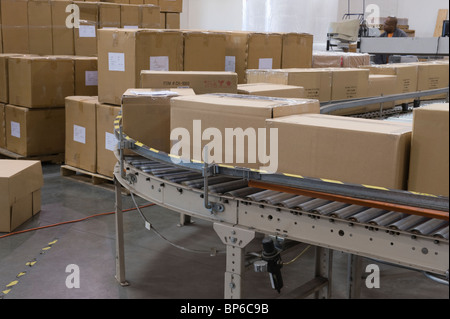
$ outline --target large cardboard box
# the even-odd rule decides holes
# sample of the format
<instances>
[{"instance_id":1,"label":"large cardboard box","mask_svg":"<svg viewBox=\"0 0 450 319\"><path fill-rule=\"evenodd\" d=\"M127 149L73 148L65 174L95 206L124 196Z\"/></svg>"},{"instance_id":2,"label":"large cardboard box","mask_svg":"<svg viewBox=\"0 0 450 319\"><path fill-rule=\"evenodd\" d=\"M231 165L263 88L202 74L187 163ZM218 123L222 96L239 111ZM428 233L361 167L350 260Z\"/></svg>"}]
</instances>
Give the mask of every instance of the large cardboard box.
<instances>
[{"instance_id":1,"label":"large cardboard box","mask_svg":"<svg viewBox=\"0 0 450 319\"><path fill-rule=\"evenodd\" d=\"M65 130L64 126L65 118L65 108L33 109L11 105L6 105L5 113L6 129L6 138L7 150L25 157L59 154L64 153L64 140Z\"/></svg>"},{"instance_id":2,"label":"large cardboard box","mask_svg":"<svg viewBox=\"0 0 450 319\"><path fill-rule=\"evenodd\" d=\"M449 63L431 62L411 63L418 66L418 74L417 91L422 91L438 89L445 88L449 86ZM421 97L421 100L446 99L447 95L445 93L436 95Z\"/></svg>"},{"instance_id":3,"label":"large cardboard box","mask_svg":"<svg viewBox=\"0 0 450 319\"><path fill-rule=\"evenodd\" d=\"M398 94L396 90L397 88L397 76L393 75L375 75L371 74L369 76L368 97L378 97L391 95ZM355 107L339 110L334 111L329 114L336 115L351 115L360 114L377 111L380 111L381 107L380 103L373 104ZM383 102L383 110L391 109L395 107L395 101L389 102Z\"/></svg>"},{"instance_id":4,"label":"large cardboard box","mask_svg":"<svg viewBox=\"0 0 450 319\"><path fill-rule=\"evenodd\" d=\"M184 71L225 71L225 63L226 41L225 33L208 31L183 31L184 37Z\"/></svg>"},{"instance_id":5,"label":"large cardboard box","mask_svg":"<svg viewBox=\"0 0 450 319\"><path fill-rule=\"evenodd\" d=\"M183 35L180 31L158 30L137 30L118 29L114 30L99 30L98 75L99 84L98 89L99 102L117 105L121 105L121 99L124 92L130 88L140 88L140 84L141 70L152 70L179 71L183 70Z\"/></svg>"},{"instance_id":6,"label":"large cardboard box","mask_svg":"<svg viewBox=\"0 0 450 319\"><path fill-rule=\"evenodd\" d=\"M279 172L298 175L306 177L330 179L346 183L361 184L392 189L406 189L408 172L408 166L411 137L411 125L382 121L327 115L297 115L282 118L267 120L267 128L278 128L279 144Z\"/></svg>"},{"instance_id":7,"label":"large cardboard box","mask_svg":"<svg viewBox=\"0 0 450 319\"><path fill-rule=\"evenodd\" d=\"M160 7L162 12L176 12L181 13L182 11L183 5L183 1L181 0L159 0L158 3L158 4ZM154 1L155 0L150 0L150 2ZM149 0L144 0L147 1Z\"/></svg>"},{"instance_id":8,"label":"large cardboard box","mask_svg":"<svg viewBox=\"0 0 450 319\"><path fill-rule=\"evenodd\" d=\"M408 190L417 192L449 197L449 103L446 104L431 104L414 110L413 128L410 165L408 186Z\"/></svg>"},{"instance_id":9,"label":"large cardboard box","mask_svg":"<svg viewBox=\"0 0 450 319\"><path fill-rule=\"evenodd\" d=\"M151 89L129 89L124 93L122 101L122 118L123 130L125 134L149 147L168 153L170 150L170 145L171 111L170 100L175 97L187 95L195 95L194 90L185 88L183 89L169 89L165 90Z\"/></svg>"},{"instance_id":10,"label":"large cardboard box","mask_svg":"<svg viewBox=\"0 0 450 319\"><path fill-rule=\"evenodd\" d=\"M312 68L313 39L313 35L305 33L284 33L283 36L282 61L281 68L285 69L290 68Z\"/></svg>"},{"instance_id":11,"label":"large cardboard box","mask_svg":"<svg viewBox=\"0 0 450 319\"><path fill-rule=\"evenodd\" d=\"M369 69L371 74L397 75L397 90L398 94L416 92L417 88L418 80L417 76L418 72L418 68L417 65L409 64L403 64L398 64L375 65L369 66L364 66L360 67ZM415 99L406 99L394 102L398 105L404 103L410 103Z\"/></svg>"},{"instance_id":12,"label":"large cardboard box","mask_svg":"<svg viewBox=\"0 0 450 319\"><path fill-rule=\"evenodd\" d=\"M164 25L166 29L180 29L181 21L180 13L170 12L165 12L164 15L165 15L164 22L165 20L164 24L165 25L161 24L161 28L164 28Z\"/></svg>"},{"instance_id":13,"label":"large cardboard box","mask_svg":"<svg viewBox=\"0 0 450 319\"><path fill-rule=\"evenodd\" d=\"M132 4L128 5L121 5L121 16L120 20L121 28L161 28L160 19L160 9L158 6L150 5L135 5Z\"/></svg>"},{"instance_id":14,"label":"large cardboard box","mask_svg":"<svg viewBox=\"0 0 450 319\"><path fill-rule=\"evenodd\" d=\"M305 91L303 87L293 86L289 85L266 83L251 83L247 84L238 84L238 93L251 95L272 97L291 98L305 98Z\"/></svg>"},{"instance_id":15,"label":"large cardboard box","mask_svg":"<svg viewBox=\"0 0 450 319\"><path fill-rule=\"evenodd\" d=\"M65 164L88 171L93 173L97 173L97 163L96 150L97 146L96 129L96 104L99 100L95 97L79 96L70 96L66 98L66 118L65 127L66 131L65 140Z\"/></svg>"},{"instance_id":16,"label":"large cardboard box","mask_svg":"<svg viewBox=\"0 0 450 319\"><path fill-rule=\"evenodd\" d=\"M98 96L98 61L97 57L91 57L73 56L74 66L74 95L79 96Z\"/></svg>"},{"instance_id":17,"label":"large cardboard box","mask_svg":"<svg viewBox=\"0 0 450 319\"><path fill-rule=\"evenodd\" d=\"M64 107L64 97L74 94L74 72L72 59L68 57L38 56L17 56L15 57L10 57L8 61L9 71L9 103L15 105L33 108L60 107Z\"/></svg>"},{"instance_id":18,"label":"large cardboard box","mask_svg":"<svg viewBox=\"0 0 450 319\"><path fill-rule=\"evenodd\" d=\"M330 69L298 68L293 69L265 70L247 70L247 83L270 83L291 85L304 87L307 99L317 99L321 102L328 102L331 100L332 84L332 72Z\"/></svg>"},{"instance_id":19,"label":"large cardboard box","mask_svg":"<svg viewBox=\"0 0 450 319\"><path fill-rule=\"evenodd\" d=\"M28 10L29 50L30 54L49 55L53 54L52 20L51 5L50 1L42 0L34 0L28 2Z\"/></svg>"},{"instance_id":20,"label":"large cardboard box","mask_svg":"<svg viewBox=\"0 0 450 319\"><path fill-rule=\"evenodd\" d=\"M29 36L28 25L28 0L19 1L13 0L2 0L0 10L1 14L2 28L3 53L29 53L29 44L28 40Z\"/></svg>"},{"instance_id":21,"label":"large cardboard box","mask_svg":"<svg viewBox=\"0 0 450 319\"><path fill-rule=\"evenodd\" d=\"M331 68L332 74L332 85L331 100L335 101L344 100L356 99L361 98L365 98L368 96L369 74L369 70L360 69L356 68Z\"/></svg>"},{"instance_id":22,"label":"large cardboard box","mask_svg":"<svg viewBox=\"0 0 450 319\"><path fill-rule=\"evenodd\" d=\"M98 21L98 3L94 2L89 2L73 1L79 7L80 19L80 24L79 28L74 28L74 41L75 55L86 56L97 56L97 43Z\"/></svg>"},{"instance_id":23,"label":"large cardboard box","mask_svg":"<svg viewBox=\"0 0 450 319\"><path fill-rule=\"evenodd\" d=\"M283 38L281 34L275 33L255 33L250 34L248 41L248 52L247 69L280 69L281 67L282 50L283 44Z\"/></svg>"},{"instance_id":24,"label":"large cardboard box","mask_svg":"<svg viewBox=\"0 0 450 319\"><path fill-rule=\"evenodd\" d=\"M43 178L42 169L40 161L14 160L6 160L2 159L0 162L0 232L11 232L41 210L41 189L43 185Z\"/></svg>"},{"instance_id":25,"label":"large cardboard box","mask_svg":"<svg viewBox=\"0 0 450 319\"><path fill-rule=\"evenodd\" d=\"M225 32L226 38L225 67L225 71L232 72L236 72L238 76L238 83L242 84L246 83L247 56L248 54L248 39L250 36L250 32L240 31L229 31Z\"/></svg>"},{"instance_id":26,"label":"large cardboard box","mask_svg":"<svg viewBox=\"0 0 450 319\"><path fill-rule=\"evenodd\" d=\"M99 5L99 28L121 28L121 5L117 3L113 3L101 2Z\"/></svg>"},{"instance_id":27,"label":"large cardboard box","mask_svg":"<svg viewBox=\"0 0 450 319\"><path fill-rule=\"evenodd\" d=\"M67 28L66 24L66 20L69 14L65 11L68 5L73 4L73 1L69 1L51 0L52 24L52 40L53 54L58 55L71 55L75 54L74 41L74 33L79 31L77 30L79 29Z\"/></svg>"},{"instance_id":28,"label":"large cardboard box","mask_svg":"<svg viewBox=\"0 0 450 319\"><path fill-rule=\"evenodd\" d=\"M171 131L174 135L172 141L173 153L185 159L200 160L205 160L203 150L208 144L208 162L270 171L276 168L278 156L277 147L278 141L274 132L265 132L266 125L265 120L293 114L310 113L320 113L320 106L318 100L276 98L256 96L224 94L206 94L203 95L179 97L171 99ZM181 138L175 135L178 131L182 133ZM263 158L266 153L269 159ZM182 136L188 131L188 136ZM182 147L177 150L178 146ZM287 140L291 140L292 136Z\"/></svg>"},{"instance_id":29,"label":"large cardboard box","mask_svg":"<svg viewBox=\"0 0 450 319\"><path fill-rule=\"evenodd\" d=\"M143 70L141 73L141 88L180 88L185 87L192 88L196 94L217 93L237 93L237 74L233 72L195 71L149 71Z\"/></svg>"},{"instance_id":30,"label":"large cardboard box","mask_svg":"<svg viewBox=\"0 0 450 319\"><path fill-rule=\"evenodd\" d=\"M0 148L6 149L6 131L5 112L5 105L1 103L0 104Z\"/></svg>"},{"instance_id":31,"label":"large cardboard box","mask_svg":"<svg viewBox=\"0 0 450 319\"><path fill-rule=\"evenodd\" d=\"M8 103L9 101L9 96L8 73L9 75L8 61L9 57L14 56L18 56L21 54L11 54L13 53L7 54L1 54L0 52L0 102L4 103Z\"/></svg>"},{"instance_id":32,"label":"large cardboard box","mask_svg":"<svg viewBox=\"0 0 450 319\"><path fill-rule=\"evenodd\" d=\"M117 159L114 153L117 145L117 140L114 134L114 121L122 109L118 106L99 103L96 106L96 118L97 122L96 125L97 133L96 131L97 141L97 173L101 174L108 177L113 177L114 167L117 162Z\"/></svg>"}]
</instances>

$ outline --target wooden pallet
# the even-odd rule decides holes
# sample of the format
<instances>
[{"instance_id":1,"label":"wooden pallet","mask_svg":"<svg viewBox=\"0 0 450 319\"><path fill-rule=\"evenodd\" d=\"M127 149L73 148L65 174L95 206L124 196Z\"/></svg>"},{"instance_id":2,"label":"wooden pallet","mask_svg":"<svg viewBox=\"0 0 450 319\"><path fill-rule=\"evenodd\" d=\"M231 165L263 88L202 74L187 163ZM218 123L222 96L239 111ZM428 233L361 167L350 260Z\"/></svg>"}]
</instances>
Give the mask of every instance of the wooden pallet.
<instances>
[{"instance_id":1,"label":"wooden pallet","mask_svg":"<svg viewBox=\"0 0 450 319\"><path fill-rule=\"evenodd\" d=\"M24 156L10 151L2 148L0 148L0 158L5 159L27 160L35 160L40 161L43 163L61 164L64 163L65 158L65 154L64 153L52 154L48 155L30 156Z\"/></svg>"},{"instance_id":2,"label":"wooden pallet","mask_svg":"<svg viewBox=\"0 0 450 319\"><path fill-rule=\"evenodd\" d=\"M111 177L91 172L78 168L68 165L61 165L60 172L61 170L61 176L83 183L93 186L100 187L108 190L115 191L114 179ZM122 188L122 194L126 195L130 194L128 190Z\"/></svg>"}]
</instances>

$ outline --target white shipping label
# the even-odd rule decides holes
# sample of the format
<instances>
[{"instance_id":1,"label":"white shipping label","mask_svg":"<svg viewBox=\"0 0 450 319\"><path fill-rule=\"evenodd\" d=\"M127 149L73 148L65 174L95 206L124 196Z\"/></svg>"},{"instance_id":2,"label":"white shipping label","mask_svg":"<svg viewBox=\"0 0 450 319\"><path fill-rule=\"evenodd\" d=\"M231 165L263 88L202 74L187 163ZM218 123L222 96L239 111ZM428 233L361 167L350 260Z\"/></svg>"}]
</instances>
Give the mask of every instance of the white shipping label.
<instances>
[{"instance_id":1,"label":"white shipping label","mask_svg":"<svg viewBox=\"0 0 450 319\"><path fill-rule=\"evenodd\" d=\"M125 71L125 60L124 53L115 53L109 52L108 55L108 63L109 71Z\"/></svg>"},{"instance_id":2,"label":"white shipping label","mask_svg":"<svg viewBox=\"0 0 450 319\"><path fill-rule=\"evenodd\" d=\"M131 25L127 25L122 28L127 29L137 29L140 27L132 25Z\"/></svg>"},{"instance_id":3,"label":"white shipping label","mask_svg":"<svg viewBox=\"0 0 450 319\"><path fill-rule=\"evenodd\" d=\"M74 129L73 134L74 138L73 138L75 142L80 142L78 143L86 144L86 130L84 127L76 125L74 125Z\"/></svg>"},{"instance_id":4,"label":"white shipping label","mask_svg":"<svg viewBox=\"0 0 450 319\"><path fill-rule=\"evenodd\" d=\"M155 71L169 71L169 57L167 56L151 56L150 59L150 70Z\"/></svg>"},{"instance_id":5,"label":"white shipping label","mask_svg":"<svg viewBox=\"0 0 450 319\"><path fill-rule=\"evenodd\" d=\"M11 122L11 136L18 138L22 137L21 136L20 127L20 123L12 121Z\"/></svg>"},{"instance_id":6,"label":"white shipping label","mask_svg":"<svg viewBox=\"0 0 450 319\"><path fill-rule=\"evenodd\" d=\"M259 59L259 69L272 69L273 59L271 58L263 58Z\"/></svg>"},{"instance_id":7,"label":"white shipping label","mask_svg":"<svg viewBox=\"0 0 450 319\"><path fill-rule=\"evenodd\" d=\"M235 72L236 61L236 57L234 56L226 56L225 59L225 71L231 72Z\"/></svg>"},{"instance_id":8,"label":"white shipping label","mask_svg":"<svg viewBox=\"0 0 450 319\"><path fill-rule=\"evenodd\" d=\"M98 86L98 71L85 71L85 86Z\"/></svg>"},{"instance_id":9,"label":"white shipping label","mask_svg":"<svg viewBox=\"0 0 450 319\"><path fill-rule=\"evenodd\" d=\"M109 132L105 132L105 149L112 151L114 151L117 145L118 141L114 134L108 133Z\"/></svg>"},{"instance_id":10,"label":"white shipping label","mask_svg":"<svg viewBox=\"0 0 450 319\"><path fill-rule=\"evenodd\" d=\"M96 36L96 29L94 25L80 25L79 28L79 37L81 38L85 38L89 37L90 38L95 38Z\"/></svg>"}]
</instances>

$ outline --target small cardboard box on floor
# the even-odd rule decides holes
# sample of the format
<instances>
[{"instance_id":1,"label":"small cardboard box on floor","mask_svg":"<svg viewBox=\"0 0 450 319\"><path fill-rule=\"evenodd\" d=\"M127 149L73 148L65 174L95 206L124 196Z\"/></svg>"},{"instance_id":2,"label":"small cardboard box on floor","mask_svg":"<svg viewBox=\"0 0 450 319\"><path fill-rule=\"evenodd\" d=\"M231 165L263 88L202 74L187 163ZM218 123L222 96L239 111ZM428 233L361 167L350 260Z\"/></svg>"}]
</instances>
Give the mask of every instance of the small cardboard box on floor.
<instances>
[{"instance_id":1,"label":"small cardboard box on floor","mask_svg":"<svg viewBox=\"0 0 450 319\"><path fill-rule=\"evenodd\" d=\"M97 163L96 150L97 146L96 129L96 103L98 103L97 97L84 96L70 96L66 98L66 119L65 126L66 130L65 139L65 163L76 168L80 168L93 173L97 173Z\"/></svg>"},{"instance_id":2,"label":"small cardboard box on floor","mask_svg":"<svg viewBox=\"0 0 450 319\"><path fill-rule=\"evenodd\" d=\"M156 30L117 29L113 30L104 29L99 31L98 74L98 90L99 102L111 104L120 106L123 93L130 88L137 88L141 87L140 82L141 70L176 71L183 71L183 35L180 31Z\"/></svg>"},{"instance_id":3,"label":"small cardboard box on floor","mask_svg":"<svg viewBox=\"0 0 450 319\"><path fill-rule=\"evenodd\" d=\"M269 83L251 83L247 84L238 84L238 94L244 94L251 95L272 97L289 98L305 98L305 91L303 87L288 85L277 84Z\"/></svg>"},{"instance_id":4,"label":"small cardboard box on floor","mask_svg":"<svg viewBox=\"0 0 450 319\"><path fill-rule=\"evenodd\" d=\"M6 138L7 150L25 157L59 154L64 153L64 141L65 129L64 125L65 119L65 108L45 108L39 109L29 108L11 105L6 105L5 113L6 131Z\"/></svg>"},{"instance_id":5,"label":"small cardboard box on floor","mask_svg":"<svg viewBox=\"0 0 450 319\"><path fill-rule=\"evenodd\" d=\"M74 94L74 69L73 60L69 57L40 56L26 55L21 56L16 56L8 58L9 76L9 103L15 105L34 108L64 107L64 98Z\"/></svg>"},{"instance_id":6,"label":"small cardboard box on floor","mask_svg":"<svg viewBox=\"0 0 450 319\"><path fill-rule=\"evenodd\" d=\"M11 232L41 210L41 189L43 185L43 177L41 163L40 161L12 160L8 160L0 159L0 232Z\"/></svg>"},{"instance_id":7,"label":"small cardboard box on floor","mask_svg":"<svg viewBox=\"0 0 450 319\"><path fill-rule=\"evenodd\" d=\"M164 90L158 89L130 89L125 92L122 99L122 121L124 133L133 139L147 146L164 152L169 153L170 149L171 108L170 102L172 98L188 95L195 95L194 91L188 87L183 89L168 89Z\"/></svg>"},{"instance_id":8,"label":"small cardboard box on floor","mask_svg":"<svg viewBox=\"0 0 450 319\"><path fill-rule=\"evenodd\" d=\"M267 120L267 128L278 128L279 144L279 163L278 172L298 175L306 177L330 179L346 183L361 184L392 189L406 189L407 181L409 156L412 125L329 115L308 115L297 115Z\"/></svg>"},{"instance_id":9,"label":"small cardboard box on floor","mask_svg":"<svg viewBox=\"0 0 450 319\"><path fill-rule=\"evenodd\" d=\"M413 128L408 190L416 192L449 197L449 103L446 104L431 104L414 110Z\"/></svg>"},{"instance_id":10,"label":"small cardboard box on floor","mask_svg":"<svg viewBox=\"0 0 450 319\"><path fill-rule=\"evenodd\" d=\"M196 94L219 93L237 93L237 74L233 72L205 71L151 71L143 70L141 73L141 88L192 88Z\"/></svg>"},{"instance_id":11,"label":"small cardboard box on floor","mask_svg":"<svg viewBox=\"0 0 450 319\"><path fill-rule=\"evenodd\" d=\"M332 71L328 69L316 69L312 68L308 69L297 68L293 69L263 70L254 70L256 69L247 70L247 83L270 83L299 86L304 87L307 99L317 99L321 102L328 102L331 100L332 84Z\"/></svg>"},{"instance_id":12,"label":"small cardboard box on floor","mask_svg":"<svg viewBox=\"0 0 450 319\"><path fill-rule=\"evenodd\" d=\"M172 146L181 145L181 154L175 154L187 159L202 160L203 156L203 148L210 142L209 159L217 163L257 169L268 166L264 159L258 158L262 147L266 147L267 154L272 153L275 157L272 147L277 145L270 146L270 133L266 133L266 143L257 146L257 141L263 141L263 137L259 136L260 140L258 138L249 136L240 138L236 137L236 144L233 137L226 143L229 132L238 134L241 129L244 135L252 131L259 135L259 128L265 130L265 120L293 114L312 113L320 113L320 106L318 100L298 99L289 99L242 95L224 94L206 94L202 95L178 97L171 100L171 131L178 129L185 132L189 132L189 136L182 136L180 140L172 140ZM216 137L206 136L206 129L221 135ZM238 159L237 152L237 147L242 151ZM256 138L253 142L249 142L249 138ZM287 140L293 140L291 135ZM240 139L242 144L237 146ZM248 152L252 148L255 152ZM255 156L254 160L249 156Z\"/></svg>"}]
</instances>

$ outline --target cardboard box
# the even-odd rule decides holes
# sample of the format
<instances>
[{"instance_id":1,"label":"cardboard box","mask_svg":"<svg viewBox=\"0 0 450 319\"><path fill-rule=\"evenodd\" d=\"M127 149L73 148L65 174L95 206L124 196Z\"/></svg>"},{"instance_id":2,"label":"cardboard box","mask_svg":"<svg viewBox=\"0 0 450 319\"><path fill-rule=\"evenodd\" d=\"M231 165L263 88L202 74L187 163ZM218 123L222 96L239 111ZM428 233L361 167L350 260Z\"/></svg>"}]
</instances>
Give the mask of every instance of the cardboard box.
<instances>
[{"instance_id":1,"label":"cardboard box","mask_svg":"<svg viewBox=\"0 0 450 319\"><path fill-rule=\"evenodd\" d=\"M116 3L110 3L102 2L100 3L99 4L99 28L120 28L121 26L121 8L120 4Z\"/></svg>"},{"instance_id":2,"label":"cardboard box","mask_svg":"<svg viewBox=\"0 0 450 319\"><path fill-rule=\"evenodd\" d=\"M65 140L65 164L88 171L93 173L97 173L97 151L96 108L97 98L93 97L79 96L70 96L66 98L66 118L65 127L66 131Z\"/></svg>"},{"instance_id":3,"label":"cardboard box","mask_svg":"<svg viewBox=\"0 0 450 319\"><path fill-rule=\"evenodd\" d=\"M13 53L7 54L8 53L2 54L0 52L0 102L8 104L9 100L9 89L8 80L9 78L8 73L9 75L8 61L9 57L14 56L20 56L20 54L11 54Z\"/></svg>"},{"instance_id":4,"label":"cardboard box","mask_svg":"<svg viewBox=\"0 0 450 319\"><path fill-rule=\"evenodd\" d=\"M117 159L114 153L117 145L117 140L114 134L114 121L119 114L121 109L119 106L98 103L96 106L96 118L97 122L96 126L97 130L96 134L97 138L97 173L101 174L108 177L113 177L114 167L117 162Z\"/></svg>"},{"instance_id":5,"label":"cardboard box","mask_svg":"<svg viewBox=\"0 0 450 319\"><path fill-rule=\"evenodd\" d=\"M330 52L313 52L313 67L318 68L325 68L330 67L334 68L338 67L351 68L357 68L361 66L370 66L370 55L363 53L354 53L350 52L346 53L340 52Z\"/></svg>"},{"instance_id":6,"label":"cardboard box","mask_svg":"<svg viewBox=\"0 0 450 319\"><path fill-rule=\"evenodd\" d=\"M73 2L69 1L51 0L52 22L52 40L53 54L58 55L75 55L74 38L74 32L78 31L71 28L67 28L66 24L66 20L69 14L65 11L68 5L73 4Z\"/></svg>"},{"instance_id":7,"label":"cardboard box","mask_svg":"<svg viewBox=\"0 0 450 319\"><path fill-rule=\"evenodd\" d=\"M129 89L124 93L122 101L122 121L124 133L135 140L142 143L147 146L164 152L169 153L170 149L171 108L170 104L170 100L175 97L189 95L196 95L192 89L185 88L183 89L169 89L165 90L151 89Z\"/></svg>"},{"instance_id":8,"label":"cardboard box","mask_svg":"<svg viewBox=\"0 0 450 319\"><path fill-rule=\"evenodd\" d=\"M422 91L438 89L445 88L449 86L449 64L447 63L433 62L421 62L417 63L411 63L418 66L418 76L417 91ZM444 93L436 95L421 97L421 100L446 99L448 95Z\"/></svg>"},{"instance_id":9,"label":"cardboard box","mask_svg":"<svg viewBox=\"0 0 450 319\"><path fill-rule=\"evenodd\" d=\"M417 65L409 64L392 64L380 65L364 66L360 68L369 69L371 74L397 75L397 90L398 94L416 92L417 88L418 80L417 76L418 72L418 68ZM405 103L410 103L415 99L406 99L404 100L395 101L395 104L398 105Z\"/></svg>"},{"instance_id":10,"label":"cardboard box","mask_svg":"<svg viewBox=\"0 0 450 319\"><path fill-rule=\"evenodd\" d=\"M368 70L353 68L331 68L332 76L332 85L331 100L335 101L344 100L356 99L361 98L365 98L368 96L369 74Z\"/></svg>"},{"instance_id":11,"label":"cardboard box","mask_svg":"<svg viewBox=\"0 0 450 319\"><path fill-rule=\"evenodd\" d=\"M196 94L217 93L237 93L237 74L232 72L194 71L149 71L143 70L141 73L141 88L181 88L183 87L192 88Z\"/></svg>"},{"instance_id":12,"label":"cardboard box","mask_svg":"<svg viewBox=\"0 0 450 319\"><path fill-rule=\"evenodd\" d=\"M330 179L346 183L361 184L392 189L406 189L409 155L411 139L411 126L400 123L327 115L297 115L277 119L267 120L267 128L278 128L279 146L279 172L300 175L305 177Z\"/></svg>"},{"instance_id":13,"label":"cardboard box","mask_svg":"<svg viewBox=\"0 0 450 319\"><path fill-rule=\"evenodd\" d=\"M142 5L141 8L141 28L160 29L164 29L165 25L161 24L161 17L160 19L161 13L160 8L159 6L151 5Z\"/></svg>"},{"instance_id":14,"label":"cardboard box","mask_svg":"<svg viewBox=\"0 0 450 319\"><path fill-rule=\"evenodd\" d=\"M223 164L249 168L258 169L271 165L276 165L275 158L272 164L259 156L259 152L263 152L262 147L266 147L266 154L276 157L278 153L273 148L278 145L270 143L272 133L266 132L266 143L264 144L263 136L253 136L254 140L250 137L234 138L232 143L228 136L231 129L237 135L242 128L242 132L257 134L266 127L265 120L293 114L310 113L320 113L320 106L317 100L275 98L256 96L221 94L206 94L204 95L178 97L171 100L171 131L178 129L189 132L188 136L172 140L172 146L176 148L177 144L181 143L181 152L177 153L174 148L174 155L180 155L184 158L196 160L204 159L203 149L208 143L208 161ZM215 134L221 135L214 138L208 135L206 129Z\"/></svg>"},{"instance_id":15,"label":"cardboard box","mask_svg":"<svg viewBox=\"0 0 450 319\"><path fill-rule=\"evenodd\" d=\"M28 38L29 40L28 21L28 0L19 1L13 0L2 0L0 12L1 12L3 48L3 53L29 53L29 45Z\"/></svg>"},{"instance_id":16,"label":"cardboard box","mask_svg":"<svg viewBox=\"0 0 450 319\"><path fill-rule=\"evenodd\" d=\"M232 72L236 72L238 76L238 84L244 84L247 82L246 77L247 64L248 44L248 39L250 36L250 32L240 31L228 31L224 33L226 38L225 65L225 71Z\"/></svg>"},{"instance_id":17,"label":"cardboard box","mask_svg":"<svg viewBox=\"0 0 450 319\"><path fill-rule=\"evenodd\" d=\"M70 58L46 56L18 56L16 57L10 57L8 62L9 70L9 100L10 104L32 108L60 107L64 107L64 99L66 96L73 95L74 89L74 75L73 62Z\"/></svg>"},{"instance_id":18,"label":"cardboard box","mask_svg":"<svg viewBox=\"0 0 450 319\"><path fill-rule=\"evenodd\" d=\"M114 30L99 30L98 75L99 84L98 89L99 102L117 105L121 105L121 99L124 92L130 88L137 88L141 87L140 82L141 70L150 70L179 71L183 70L183 35L180 31L158 30L137 30L118 29Z\"/></svg>"},{"instance_id":19,"label":"cardboard box","mask_svg":"<svg viewBox=\"0 0 450 319\"><path fill-rule=\"evenodd\" d=\"M184 71L225 71L225 62L226 42L225 33L204 31L183 31L184 37Z\"/></svg>"},{"instance_id":20,"label":"cardboard box","mask_svg":"<svg viewBox=\"0 0 450 319\"><path fill-rule=\"evenodd\" d=\"M143 28L161 28L160 19L160 9L158 6L150 5L135 5L131 4L129 5L121 5L121 28L128 28L132 29Z\"/></svg>"},{"instance_id":21,"label":"cardboard box","mask_svg":"<svg viewBox=\"0 0 450 319\"><path fill-rule=\"evenodd\" d=\"M284 33L283 36L282 61L281 68L285 69L288 68L312 68L313 39L313 35L304 33Z\"/></svg>"},{"instance_id":22,"label":"cardboard box","mask_svg":"<svg viewBox=\"0 0 450 319\"><path fill-rule=\"evenodd\" d=\"M397 85L397 76L391 75L369 75L368 97L377 97L398 94L396 91ZM361 114L380 110L380 103L373 104L361 106L345 109L334 111L329 114L333 115L350 115ZM394 101L383 103L383 110L391 109L395 107Z\"/></svg>"},{"instance_id":23,"label":"cardboard box","mask_svg":"<svg viewBox=\"0 0 450 319\"><path fill-rule=\"evenodd\" d=\"M65 130L64 126L65 118L65 108L33 109L11 105L6 105L5 113L6 129L6 138L7 150L25 157L59 154L64 152L64 140Z\"/></svg>"},{"instance_id":24,"label":"cardboard box","mask_svg":"<svg viewBox=\"0 0 450 319\"><path fill-rule=\"evenodd\" d=\"M0 162L0 232L11 232L41 210L41 189L43 185L43 178L42 169L40 161L14 160L6 160L2 159Z\"/></svg>"},{"instance_id":25,"label":"cardboard box","mask_svg":"<svg viewBox=\"0 0 450 319\"><path fill-rule=\"evenodd\" d=\"M76 96L98 96L98 61L97 57L89 57L73 56L74 66L74 78L75 84L74 91Z\"/></svg>"},{"instance_id":26,"label":"cardboard box","mask_svg":"<svg viewBox=\"0 0 450 319\"><path fill-rule=\"evenodd\" d=\"M5 105L0 103L0 148L6 149L6 130L5 111Z\"/></svg>"},{"instance_id":27,"label":"cardboard box","mask_svg":"<svg viewBox=\"0 0 450 319\"><path fill-rule=\"evenodd\" d=\"M80 17L80 24L79 28L74 28L74 41L75 55L86 56L97 56L97 45L98 19L98 4L95 2L88 2L74 1L74 4L78 5L79 9Z\"/></svg>"},{"instance_id":28,"label":"cardboard box","mask_svg":"<svg viewBox=\"0 0 450 319\"><path fill-rule=\"evenodd\" d=\"M181 25L180 17L180 13L172 12L165 12L165 20L164 18L165 23L165 25L164 23L166 29L180 29L180 23ZM160 26L163 27L163 25Z\"/></svg>"},{"instance_id":29,"label":"cardboard box","mask_svg":"<svg viewBox=\"0 0 450 319\"><path fill-rule=\"evenodd\" d=\"M49 1L43 0L34 0L28 2L28 10L29 52L33 54L46 55L52 55L53 53L52 21L51 4Z\"/></svg>"},{"instance_id":30,"label":"cardboard box","mask_svg":"<svg viewBox=\"0 0 450 319\"><path fill-rule=\"evenodd\" d=\"M277 84L267 83L251 83L247 84L238 84L238 94L244 94L251 95L272 97L291 98L305 98L305 91L303 87L294 86L288 85Z\"/></svg>"},{"instance_id":31,"label":"cardboard box","mask_svg":"<svg viewBox=\"0 0 450 319\"><path fill-rule=\"evenodd\" d=\"M295 69L263 70L247 70L247 83L270 83L299 86L304 87L307 99L317 99L321 102L328 102L331 100L332 84L332 72L330 69L299 68Z\"/></svg>"},{"instance_id":32,"label":"cardboard box","mask_svg":"<svg viewBox=\"0 0 450 319\"><path fill-rule=\"evenodd\" d=\"M183 1L181 0L159 0L158 3L158 4L160 7L162 12L176 12L181 13L182 11L183 5ZM149 0L145 0L147 1Z\"/></svg>"},{"instance_id":33,"label":"cardboard box","mask_svg":"<svg viewBox=\"0 0 450 319\"><path fill-rule=\"evenodd\" d=\"M449 103L446 104L431 104L414 110L413 128L410 165L408 186L408 190L416 192L449 197Z\"/></svg>"},{"instance_id":34,"label":"cardboard box","mask_svg":"<svg viewBox=\"0 0 450 319\"><path fill-rule=\"evenodd\" d=\"M247 69L281 69L281 64L283 40L282 35L277 33L251 33L248 42L248 46Z\"/></svg>"}]
</instances>

